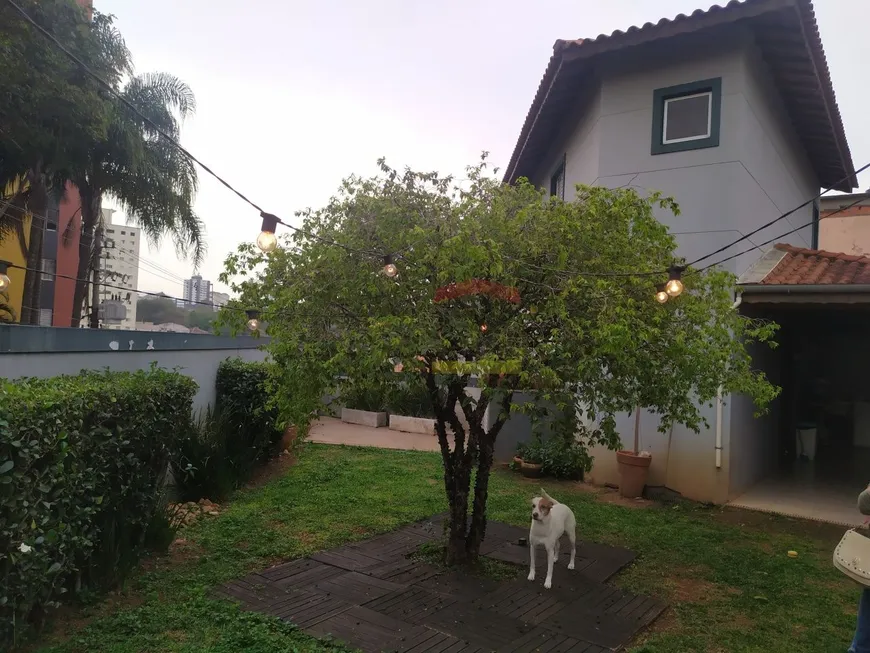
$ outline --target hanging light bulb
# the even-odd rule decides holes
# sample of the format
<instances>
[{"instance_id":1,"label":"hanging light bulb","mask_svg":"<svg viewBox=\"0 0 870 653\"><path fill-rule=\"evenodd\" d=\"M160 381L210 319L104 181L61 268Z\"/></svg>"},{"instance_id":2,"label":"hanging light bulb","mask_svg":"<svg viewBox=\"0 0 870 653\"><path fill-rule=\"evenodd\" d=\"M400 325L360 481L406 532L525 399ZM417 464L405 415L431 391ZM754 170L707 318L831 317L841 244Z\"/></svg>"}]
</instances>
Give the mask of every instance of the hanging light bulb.
<instances>
[{"instance_id":1,"label":"hanging light bulb","mask_svg":"<svg viewBox=\"0 0 870 653\"><path fill-rule=\"evenodd\" d=\"M384 275L390 278L394 278L397 276L398 272L397 266L394 263L391 255L384 256L384 264L383 271Z\"/></svg>"},{"instance_id":2,"label":"hanging light bulb","mask_svg":"<svg viewBox=\"0 0 870 653\"><path fill-rule=\"evenodd\" d=\"M662 304L667 302L669 298L669 295L665 287L666 284L659 284L656 288L656 293L655 295L656 301Z\"/></svg>"},{"instance_id":3,"label":"hanging light bulb","mask_svg":"<svg viewBox=\"0 0 870 653\"><path fill-rule=\"evenodd\" d=\"M259 311L255 310L246 310L246 316L249 318L246 324L248 329L253 332L257 331L260 326L259 315L260 315Z\"/></svg>"},{"instance_id":4,"label":"hanging light bulb","mask_svg":"<svg viewBox=\"0 0 870 653\"><path fill-rule=\"evenodd\" d=\"M10 279L8 275L8 271L9 263L5 261L0 261L0 292L5 292L9 287L11 283Z\"/></svg>"},{"instance_id":5,"label":"hanging light bulb","mask_svg":"<svg viewBox=\"0 0 870 653\"><path fill-rule=\"evenodd\" d=\"M263 220L261 230L256 242L259 248L265 253L271 253L277 248L278 242L275 232L279 219L274 215L263 212L261 216Z\"/></svg>"},{"instance_id":6,"label":"hanging light bulb","mask_svg":"<svg viewBox=\"0 0 870 653\"><path fill-rule=\"evenodd\" d=\"M665 289L668 295L672 297L677 297L683 292L684 286L681 280L682 268L673 265L669 270L669 278L665 286Z\"/></svg>"}]
</instances>

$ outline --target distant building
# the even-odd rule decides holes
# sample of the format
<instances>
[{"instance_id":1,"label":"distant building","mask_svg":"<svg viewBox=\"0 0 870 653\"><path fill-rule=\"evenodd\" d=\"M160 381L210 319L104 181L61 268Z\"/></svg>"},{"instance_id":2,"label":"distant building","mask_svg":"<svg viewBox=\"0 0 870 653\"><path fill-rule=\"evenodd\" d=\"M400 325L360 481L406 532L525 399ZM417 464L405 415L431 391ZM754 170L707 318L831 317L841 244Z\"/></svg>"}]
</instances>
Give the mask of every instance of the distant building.
<instances>
[{"instance_id":1,"label":"distant building","mask_svg":"<svg viewBox=\"0 0 870 653\"><path fill-rule=\"evenodd\" d=\"M198 305L205 304L211 305L212 301L212 285L210 281L204 279L199 275L195 275L189 279L184 281L183 288L183 296L185 304L192 308Z\"/></svg>"},{"instance_id":2,"label":"distant building","mask_svg":"<svg viewBox=\"0 0 870 653\"><path fill-rule=\"evenodd\" d=\"M819 249L835 253L843 253L862 256L870 255L870 192L822 196L820 200L820 212Z\"/></svg>"},{"instance_id":3,"label":"distant building","mask_svg":"<svg viewBox=\"0 0 870 653\"><path fill-rule=\"evenodd\" d=\"M224 293L216 291L212 291L212 303L215 310L218 310L229 302L230 297L228 293Z\"/></svg>"},{"instance_id":4,"label":"distant building","mask_svg":"<svg viewBox=\"0 0 870 653\"><path fill-rule=\"evenodd\" d=\"M103 208L103 215L106 226L104 231L102 254L100 261L100 276L102 281L115 287L102 286L100 290L100 315L102 328L117 329L135 329L138 297L138 276L141 233L139 228L112 223L113 210Z\"/></svg>"}]
</instances>

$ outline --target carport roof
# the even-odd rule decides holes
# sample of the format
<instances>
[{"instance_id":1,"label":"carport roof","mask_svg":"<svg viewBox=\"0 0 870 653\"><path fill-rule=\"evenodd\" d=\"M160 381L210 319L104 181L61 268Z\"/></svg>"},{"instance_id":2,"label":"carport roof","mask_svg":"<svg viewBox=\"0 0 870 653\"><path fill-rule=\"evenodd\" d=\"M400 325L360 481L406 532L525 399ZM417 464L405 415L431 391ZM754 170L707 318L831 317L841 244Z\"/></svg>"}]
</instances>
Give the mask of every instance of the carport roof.
<instances>
[{"instance_id":1,"label":"carport roof","mask_svg":"<svg viewBox=\"0 0 870 653\"><path fill-rule=\"evenodd\" d=\"M776 245L757 261L741 278L739 283L744 287L759 285L772 286L810 286L859 285L870 284L870 257L831 252L797 247L781 243Z\"/></svg>"}]
</instances>

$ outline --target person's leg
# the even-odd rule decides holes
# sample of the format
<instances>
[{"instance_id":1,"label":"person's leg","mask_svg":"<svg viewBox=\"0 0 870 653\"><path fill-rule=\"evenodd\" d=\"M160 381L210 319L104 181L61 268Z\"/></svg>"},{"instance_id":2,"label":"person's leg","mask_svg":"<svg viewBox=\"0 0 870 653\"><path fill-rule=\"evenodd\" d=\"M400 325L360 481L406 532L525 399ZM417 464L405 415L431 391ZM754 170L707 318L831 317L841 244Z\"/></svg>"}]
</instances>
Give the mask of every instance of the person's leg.
<instances>
[{"instance_id":1,"label":"person's leg","mask_svg":"<svg viewBox=\"0 0 870 653\"><path fill-rule=\"evenodd\" d=\"M850 653L870 653L870 589L863 589L861 597L858 612L856 630L850 650L849 648Z\"/></svg>"}]
</instances>

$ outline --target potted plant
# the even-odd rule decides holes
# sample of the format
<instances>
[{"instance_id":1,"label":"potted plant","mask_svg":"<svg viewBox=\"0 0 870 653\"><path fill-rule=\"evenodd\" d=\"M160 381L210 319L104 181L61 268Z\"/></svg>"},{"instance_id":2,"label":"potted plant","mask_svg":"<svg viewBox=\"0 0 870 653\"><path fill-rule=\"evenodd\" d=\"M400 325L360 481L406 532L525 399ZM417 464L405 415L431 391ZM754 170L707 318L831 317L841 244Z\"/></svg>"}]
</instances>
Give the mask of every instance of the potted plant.
<instances>
[{"instance_id":1,"label":"potted plant","mask_svg":"<svg viewBox=\"0 0 870 653\"><path fill-rule=\"evenodd\" d=\"M539 478L543 475L544 445L539 435L534 440L525 447L520 468L523 475L528 478Z\"/></svg>"},{"instance_id":2,"label":"potted plant","mask_svg":"<svg viewBox=\"0 0 870 653\"><path fill-rule=\"evenodd\" d=\"M344 406L341 411L341 420L347 423L372 427L387 427L388 415L386 408L386 389L380 383L364 380L353 380L345 383L340 392L340 397Z\"/></svg>"},{"instance_id":3,"label":"potted plant","mask_svg":"<svg viewBox=\"0 0 870 653\"><path fill-rule=\"evenodd\" d=\"M522 466L523 460L527 446L526 443L517 443L515 454L509 466L511 470L516 471L520 471Z\"/></svg>"},{"instance_id":4,"label":"potted plant","mask_svg":"<svg viewBox=\"0 0 870 653\"><path fill-rule=\"evenodd\" d=\"M402 432L423 434L432 436L436 435L434 409L428 390L418 379L406 379L391 389L389 401L389 429Z\"/></svg>"},{"instance_id":5,"label":"potted plant","mask_svg":"<svg viewBox=\"0 0 870 653\"><path fill-rule=\"evenodd\" d=\"M647 481L651 459L649 452L639 452L640 406L637 406L635 413L634 446L632 451L622 450L617 452L617 459L620 478L620 493L623 497L632 498L641 497Z\"/></svg>"}]
</instances>

